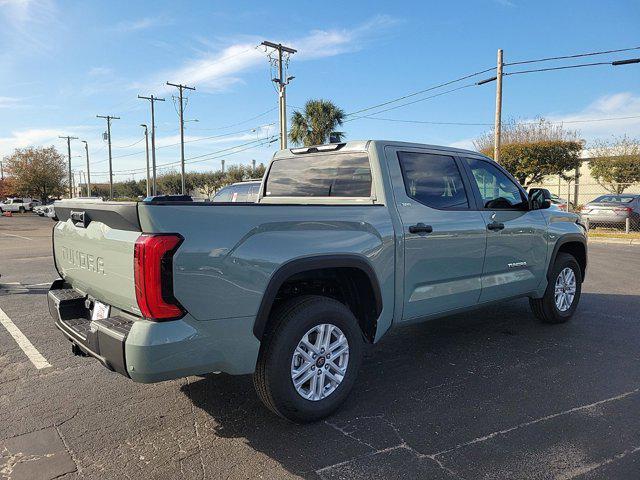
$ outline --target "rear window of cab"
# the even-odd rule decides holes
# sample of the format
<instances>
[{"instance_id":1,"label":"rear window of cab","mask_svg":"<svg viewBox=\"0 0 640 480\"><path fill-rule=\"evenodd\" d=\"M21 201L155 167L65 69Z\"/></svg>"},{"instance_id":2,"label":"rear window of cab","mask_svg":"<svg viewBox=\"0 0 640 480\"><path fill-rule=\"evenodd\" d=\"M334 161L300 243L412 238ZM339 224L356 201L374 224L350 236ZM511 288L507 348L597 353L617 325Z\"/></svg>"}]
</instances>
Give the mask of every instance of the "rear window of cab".
<instances>
[{"instance_id":1,"label":"rear window of cab","mask_svg":"<svg viewBox=\"0 0 640 480\"><path fill-rule=\"evenodd\" d=\"M335 154L304 156L299 156L273 161L265 185L265 196L270 197L370 197L372 180L370 163L366 153L343 153Z\"/></svg>"}]
</instances>

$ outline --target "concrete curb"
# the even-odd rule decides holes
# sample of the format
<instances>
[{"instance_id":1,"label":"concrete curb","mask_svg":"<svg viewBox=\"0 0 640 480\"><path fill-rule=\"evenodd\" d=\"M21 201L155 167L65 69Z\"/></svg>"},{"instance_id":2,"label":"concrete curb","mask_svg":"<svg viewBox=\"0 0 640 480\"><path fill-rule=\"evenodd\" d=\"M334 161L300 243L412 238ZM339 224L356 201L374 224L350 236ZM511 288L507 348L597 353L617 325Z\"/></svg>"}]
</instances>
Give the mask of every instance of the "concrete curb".
<instances>
[{"instance_id":1,"label":"concrete curb","mask_svg":"<svg viewBox=\"0 0 640 480\"><path fill-rule=\"evenodd\" d=\"M600 243L619 244L640 246L640 239L635 238L629 239L620 238L614 237L588 237L588 243Z\"/></svg>"}]
</instances>

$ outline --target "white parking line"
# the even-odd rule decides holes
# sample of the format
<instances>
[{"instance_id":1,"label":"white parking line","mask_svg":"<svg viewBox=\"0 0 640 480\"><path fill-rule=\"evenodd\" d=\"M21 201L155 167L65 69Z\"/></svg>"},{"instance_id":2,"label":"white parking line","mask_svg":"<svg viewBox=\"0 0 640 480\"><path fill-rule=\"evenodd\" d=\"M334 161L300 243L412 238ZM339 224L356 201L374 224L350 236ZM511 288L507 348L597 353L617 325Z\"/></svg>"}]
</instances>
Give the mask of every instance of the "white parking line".
<instances>
[{"instance_id":1,"label":"white parking line","mask_svg":"<svg viewBox=\"0 0 640 480\"><path fill-rule=\"evenodd\" d=\"M30 241L34 240L33 239L28 237L23 236L14 234L2 233L0 233L0 235L8 236L13 237L24 239Z\"/></svg>"},{"instance_id":2,"label":"white parking line","mask_svg":"<svg viewBox=\"0 0 640 480\"><path fill-rule=\"evenodd\" d=\"M51 367L51 364L46 360L29 340L10 319L2 309L0 309L0 322L6 329L36 368L41 369Z\"/></svg>"}]
</instances>

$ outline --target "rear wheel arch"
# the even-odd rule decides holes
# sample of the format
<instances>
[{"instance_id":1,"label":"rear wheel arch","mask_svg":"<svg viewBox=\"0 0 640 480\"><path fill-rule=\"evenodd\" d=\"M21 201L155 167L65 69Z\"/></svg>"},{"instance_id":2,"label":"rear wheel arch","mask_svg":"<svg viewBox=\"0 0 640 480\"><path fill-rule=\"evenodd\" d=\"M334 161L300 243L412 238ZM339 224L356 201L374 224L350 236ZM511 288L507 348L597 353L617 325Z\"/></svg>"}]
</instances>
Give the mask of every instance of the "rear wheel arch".
<instances>
[{"instance_id":1,"label":"rear wheel arch","mask_svg":"<svg viewBox=\"0 0 640 480\"><path fill-rule=\"evenodd\" d=\"M271 278L263 296L253 327L254 336L261 341L267 329L272 311L283 301L298 295L318 294L339 300L349 308L357 319L366 338L371 343L375 337L377 320L382 310L382 295L376 274L370 263L363 256L348 254L338 254L305 257L289 261L278 268ZM295 292L296 285L306 285L311 283L315 284L317 289L326 284L335 286L335 290L322 293L303 291Z\"/></svg>"}]
</instances>

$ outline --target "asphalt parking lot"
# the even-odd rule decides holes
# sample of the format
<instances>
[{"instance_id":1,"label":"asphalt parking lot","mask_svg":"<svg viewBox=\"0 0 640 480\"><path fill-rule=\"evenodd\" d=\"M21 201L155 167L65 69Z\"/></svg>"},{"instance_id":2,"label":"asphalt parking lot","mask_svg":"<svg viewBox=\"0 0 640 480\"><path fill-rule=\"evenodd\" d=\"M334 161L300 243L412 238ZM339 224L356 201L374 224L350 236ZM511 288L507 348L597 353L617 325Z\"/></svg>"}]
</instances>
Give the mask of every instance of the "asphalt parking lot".
<instances>
[{"instance_id":1,"label":"asphalt parking lot","mask_svg":"<svg viewBox=\"0 0 640 480\"><path fill-rule=\"evenodd\" d=\"M555 326L541 325L533 318L526 301L521 300L395 331L380 344L368 350L358 382L345 406L327 421L305 426L293 425L272 415L258 402L249 376L209 375L149 385L136 384L103 368L96 360L72 356L69 344L54 327L46 306L47 285L57 276L50 253L51 220L28 215L0 219L0 308L50 366L36 369L3 323L0 327L0 479L239 478L319 478L524 479L569 478L640 479L640 246L597 244L590 245L590 266L579 310L571 323Z\"/></svg>"}]
</instances>

